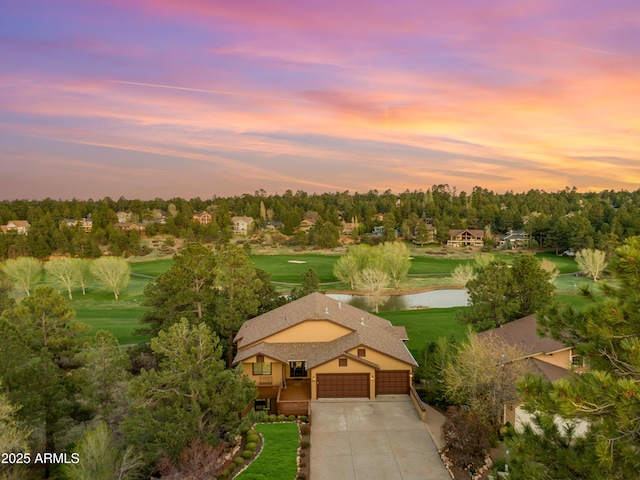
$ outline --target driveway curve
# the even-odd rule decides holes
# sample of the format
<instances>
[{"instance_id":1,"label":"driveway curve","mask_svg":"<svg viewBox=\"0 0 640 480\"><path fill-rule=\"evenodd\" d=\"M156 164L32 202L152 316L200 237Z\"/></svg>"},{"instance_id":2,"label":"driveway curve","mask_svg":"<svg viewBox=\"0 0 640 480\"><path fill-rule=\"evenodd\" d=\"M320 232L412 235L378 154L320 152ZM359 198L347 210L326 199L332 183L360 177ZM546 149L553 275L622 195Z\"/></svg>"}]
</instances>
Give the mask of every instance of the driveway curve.
<instances>
[{"instance_id":1,"label":"driveway curve","mask_svg":"<svg viewBox=\"0 0 640 480\"><path fill-rule=\"evenodd\" d=\"M374 400L349 399L312 401L312 417L310 458L311 480L450 480L449 475L442 462L424 423L420 419L409 397L401 396L380 397Z\"/></svg>"}]
</instances>

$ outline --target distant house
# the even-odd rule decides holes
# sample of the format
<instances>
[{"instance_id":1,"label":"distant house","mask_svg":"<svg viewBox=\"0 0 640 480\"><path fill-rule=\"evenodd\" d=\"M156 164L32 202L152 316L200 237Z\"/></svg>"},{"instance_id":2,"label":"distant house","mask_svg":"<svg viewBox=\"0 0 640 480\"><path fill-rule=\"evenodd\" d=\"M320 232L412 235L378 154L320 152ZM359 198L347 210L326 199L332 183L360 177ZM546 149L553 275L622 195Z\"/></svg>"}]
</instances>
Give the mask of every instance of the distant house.
<instances>
[{"instance_id":1,"label":"distant house","mask_svg":"<svg viewBox=\"0 0 640 480\"><path fill-rule=\"evenodd\" d=\"M127 233L134 231L138 232L142 237L146 232L146 227L144 224L135 222L125 222L123 223L118 223L114 225L114 228L121 230Z\"/></svg>"},{"instance_id":2,"label":"distant house","mask_svg":"<svg viewBox=\"0 0 640 480\"><path fill-rule=\"evenodd\" d=\"M68 228L77 228L81 229L87 233L91 232L93 224L91 214L87 215L89 216L83 218L80 220L71 219L67 219L63 220L63 224Z\"/></svg>"},{"instance_id":3,"label":"distant house","mask_svg":"<svg viewBox=\"0 0 640 480\"><path fill-rule=\"evenodd\" d=\"M414 229L412 242L417 245L431 244L436 242L437 229L433 226L430 220L425 219L421 219L418 223Z\"/></svg>"},{"instance_id":4,"label":"distant house","mask_svg":"<svg viewBox=\"0 0 640 480\"><path fill-rule=\"evenodd\" d=\"M405 328L394 326L386 320L318 293L314 293L247 321L241 327L235 338L237 352L233 364L242 366L245 375L255 381L258 392L255 408L284 414L308 414L310 400L322 398L375 398L379 395L410 395L413 368L418 365L404 343L408 340Z\"/></svg>"},{"instance_id":5,"label":"distant house","mask_svg":"<svg viewBox=\"0 0 640 480\"><path fill-rule=\"evenodd\" d=\"M462 230L456 229L449 230L450 237L447 242L447 246L458 247L468 246L477 247L482 247L484 244L484 231L477 229L466 229Z\"/></svg>"},{"instance_id":6,"label":"distant house","mask_svg":"<svg viewBox=\"0 0 640 480\"><path fill-rule=\"evenodd\" d=\"M359 229L359 223L357 219L356 218L352 218L351 222L347 222L343 221L342 226L341 235L350 236L357 233Z\"/></svg>"},{"instance_id":7,"label":"distant house","mask_svg":"<svg viewBox=\"0 0 640 480\"><path fill-rule=\"evenodd\" d=\"M312 229L315 225L315 221L307 219L303 219L299 225L298 230L307 232Z\"/></svg>"},{"instance_id":8,"label":"distant house","mask_svg":"<svg viewBox=\"0 0 640 480\"><path fill-rule=\"evenodd\" d=\"M205 211L204 212L198 213L194 213L192 217L194 221L195 220L197 221L202 225L206 225L210 224L212 220L212 215Z\"/></svg>"},{"instance_id":9,"label":"distant house","mask_svg":"<svg viewBox=\"0 0 640 480\"><path fill-rule=\"evenodd\" d=\"M6 224L0 226L0 230L3 233L14 233L26 235L28 233L30 226L29 222L25 220L11 220Z\"/></svg>"},{"instance_id":10,"label":"distant house","mask_svg":"<svg viewBox=\"0 0 640 480\"><path fill-rule=\"evenodd\" d=\"M284 226L283 222L277 221L267 221L265 225L265 229L268 230L279 230L283 228Z\"/></svg>"},{"instance_id":11,"label":"distant house","mask_svg":"<svg viewBox=\"0 0 640 480\"><path fill-rule=\"evenodd\" d=\"M528 247L530 243L530 237L529 233L522 230L510 230L505 234L497 237L498 245L500 248L507 249L512 249Z\"/></svg>"},{"instance_id":12,"label":"distant house","mask_svg":"<svg viewBox=\"0 0 640 480\"><path fill-rule=\"evenodd\" d=\"M505 343L519 347L523 352L523 357L519 360L528 362L530 370L538 373L552 382L585 371L587 367L582 357L576 354L575 349L548 337L539 337L537 333L537 324L535 314L505 324L498 328L479 333L478 338L489 336L495 336L501 338ZM508 422L520 429L524 423L529 421L529 415L520 407L519 402L507 402L504 407L504 423Z\"/></svg>"},{"instance_id":13,"label":"distant house","mask_svg":"<svg viewBox=\"0 0 640 480\"><path fill-rule=\"evenodd\" d=\"M118 223L125 223L131 221L132 217L132 216L131 212L128 212L120 211L116 213L116 215L118 219Z\"/></svg>"},{"instance_id":14,"label":"distant house","mask_svg":"<svg viewBox=\"0 0 640 480\"><path fill-rule=\"evenodd\" d=\"M232 230L234 234L242 235L246 235L254 221L253 217L243 216L235 216L231 218L232 224Z\"/></svg>"}]
</instances>

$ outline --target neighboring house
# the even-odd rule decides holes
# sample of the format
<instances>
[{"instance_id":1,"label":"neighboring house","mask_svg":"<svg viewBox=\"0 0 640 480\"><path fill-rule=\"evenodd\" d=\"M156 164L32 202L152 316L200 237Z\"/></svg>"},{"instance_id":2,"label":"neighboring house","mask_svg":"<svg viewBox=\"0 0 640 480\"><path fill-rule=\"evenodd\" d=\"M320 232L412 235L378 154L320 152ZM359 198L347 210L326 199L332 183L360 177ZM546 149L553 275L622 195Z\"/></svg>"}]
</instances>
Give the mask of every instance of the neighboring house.
<instances>
[{"instance_id":1,"label":"neighboring house","mask_svg":"<svg viewBox=\"0 0 640 480\"><path fill-rule=\"evenodd\" d=\"M91 232L93 223L91 215L89 215L80 220L70 219L66 219L62 222L69 228L79 228L83 230L83 231L87 233Z\"/></svg>"},{"instance_id":2,"label":"neighboring house","mask_svg":"<svg viewBox=\"0 0 640 480\"><path fill-rule=\"evenodd\" d=\"M491 335L499 337L509 344L517 346L522 350L524 355L521 360L529 363L529 370L540 374L544 377L553 382L571 375L585 371L587 368L582 357L577 355L572 347L568 347L556 340L546 337L538 337L536 316L533 314L505 324L498 328L486 331L478 334L479 338ZM519 406L519 402L509 402L505 405L504 414L504 423L509 422L515 426L521 426L529 418L527 413Z\"/></svg>"},{"instance_id":3,"label":"neighboring house","mask_svg":"<svg viewBox=\"0 0 640 480\"><path fill-rule=\"evenodd\" d=\"M382 226L374 226L372 230L372 235L375 237L380 237L382 236L384 231L384 227Z\"/></svg>"},{"instance_id":4,"label":"neighboring house","mask_svg":"<svg viewBox=\"0 0 640 480\"><path fill-rule=\"evenodd\" d=\"M350 236L357 233L359 229L359 223L356 218L352 218L351 222L347 222L343 221L342 226L341 235L348 236Z\"/></svg>"},{"instance_id":5,"label":"neighboring house","mask_svg":"<svg viewBox=\"0 0 640 480\"><path fill-rule=\"evenodd\" d=\"M141 223L131 222L126 222L122 223L117 223L113 227L128 233L134 231L138 232L141 236L145 234L146 230L145 225Z\"/></svg>"},{"instance_id":6,"label":"neighboring house","mask_svg":"<svg viewBox=\"0 0 640 480\"><path fill-rule=\"evenodd\" d=\"M284 226L283 222L277 221L267 221L265 225L265 229L268 230L279 230L283 228Z\"/></svg>"},{"instance_id":7,"label":"neighboring house","mask_svg":"<svg viewBox=\"0 0 640 480\"><path fill-rule=\"evenodd\" d=\"M436 239L437 231L430 221L426 219L421 219L418 223L414 229L412 242L417 245L421 245L430 244L436 243Z\"/></svg>"},{"instance_id":8,"label":"neighboring house","mask_svg":"<svg viewBox=\"0 0 640 480\"><path fill-rule=\"evenodd\" d=\"M506 234L498 236L497 240L498 242L498 247L505 249L514 249L528 247L530 243L530 237L529 233L522 230L510 230Z\"/></svg>"},{"instance_id":9,"label":"neighboring house","mask_svg":"<svg viewBox=\"0 0 640 480\"><path fill-rule=\"evenodd\" d=\"M193 220L199 221L198 222L202 225L206 225L210 224L212 220L212 215L205 211L204 212L198 213L194 213L192 216Z\"/></svg>"},{"instance_id":10,"label":"neighboring house","mask_svg":"<svg viewBox=\"0 0 640 480\"><path fill-rule=\"evenodd\" d=\"M245 322L236 336L237 353L233 363L242 365L245 374L257 383L258 397L255 408L279 414L308 414L310 400L322 398L373 398L383 394L409 395L413 369L418 365L405 345L408 338L404 327L395 327L386 320L318 293L309 295Z\"/></svg>"},{"instance_id":11,"label":"neighboring house","mask_svg":"<svg viewBox=\"0 0 640 480\"><path fill-rule=\"evenodd\" d=\"M130 222L132 218L132 216L131 212L128 212L120 211L116 213L116 215L118 219L118 223L123 223Z\"/></svg>"},{"instance_id":12,"label":"neighboring house","mask_svg":"<svg viewBox=\"0 0 640 480\"><path fill-rule=\"evenodd\" d=\"M315 225L315 221L307 219L303 219L299 225L298 230L307 232L312 229Z\"/></svg>"},{"instance_id":13,"label":"neighboring house","mask_svg":"<svg viewBox=\"0 0 640 480\"><path fill-rule=\"evenodd\" d=\"M25 220L11 220L6 224L0 226L0 230L3 233L8 233L27 234L31 225Z\"/></svg>"},{"instance_id":14,"label":"neighboring house","mask_svg":"<svg viewBox=\"0 0 640 480\"><path fill-rule=\"evenodd\" d=\"M468 246L481 247L484 245L484 231L477 229L466 229L462 230L458 229L449 230L450 238L447 242L447 246L458 247Z\"/></svg>"},{"instance_id":15,"label":"neighboring house","mask_svg":"<svg viewBox=\"0 0 640 480\"><path fill-rule=\"evenodd\" d=\"M232 228L234 234L245 235L249 232L250 226L254 223L254 219L252 217L244 216L235 216L231 218L231 220L233 225Z\"/></svg>"}]
</instances>

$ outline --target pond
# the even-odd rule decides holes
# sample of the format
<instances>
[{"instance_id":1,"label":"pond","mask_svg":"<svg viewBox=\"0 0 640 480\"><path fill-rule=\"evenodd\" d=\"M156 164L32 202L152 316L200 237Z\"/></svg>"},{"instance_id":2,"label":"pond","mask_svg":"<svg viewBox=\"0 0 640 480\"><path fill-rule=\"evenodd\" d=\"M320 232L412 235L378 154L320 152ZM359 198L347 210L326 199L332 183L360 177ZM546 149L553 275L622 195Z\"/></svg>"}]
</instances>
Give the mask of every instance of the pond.
<instances>
[{"instance_id":1,"label":"pond","mask_svg":"<svg viewBox=\"0 0 640 480\"><path fill-rule=\"evenodd\" d=\"M463 306L468 306L468 293L466 289L442 289L419 293L388 296L384 296L377 299L380 311L408 310L414 308L445 308ZM329 293L326 295L334 299L364 310L373 310L376 299L369 296L345 294L335 294Z\"/></svg>"}]
</instances>

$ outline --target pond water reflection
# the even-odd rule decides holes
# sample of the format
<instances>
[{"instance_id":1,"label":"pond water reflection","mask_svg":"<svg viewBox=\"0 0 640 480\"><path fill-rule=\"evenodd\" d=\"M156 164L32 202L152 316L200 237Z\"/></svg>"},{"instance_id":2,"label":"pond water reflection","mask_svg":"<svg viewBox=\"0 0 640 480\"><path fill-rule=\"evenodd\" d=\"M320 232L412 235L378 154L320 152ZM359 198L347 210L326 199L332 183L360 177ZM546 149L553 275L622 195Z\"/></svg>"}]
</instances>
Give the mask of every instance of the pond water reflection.
<instances>
[{"instance_id":1,"label":"pond water reflection","mask_svg":"<svg viewBox=\"0 0 640 480\"><path fill-rule=\"evenodd\" d=\"M379 298L379 311L405 310L416 308L447 308L468 305L468 293L466 289L443 289L413 294L386 296ZM364 310L374 310L374 298L362 295L340 294L327 293L328 296L334 299Z\"/></svg>"}]
</instances>

